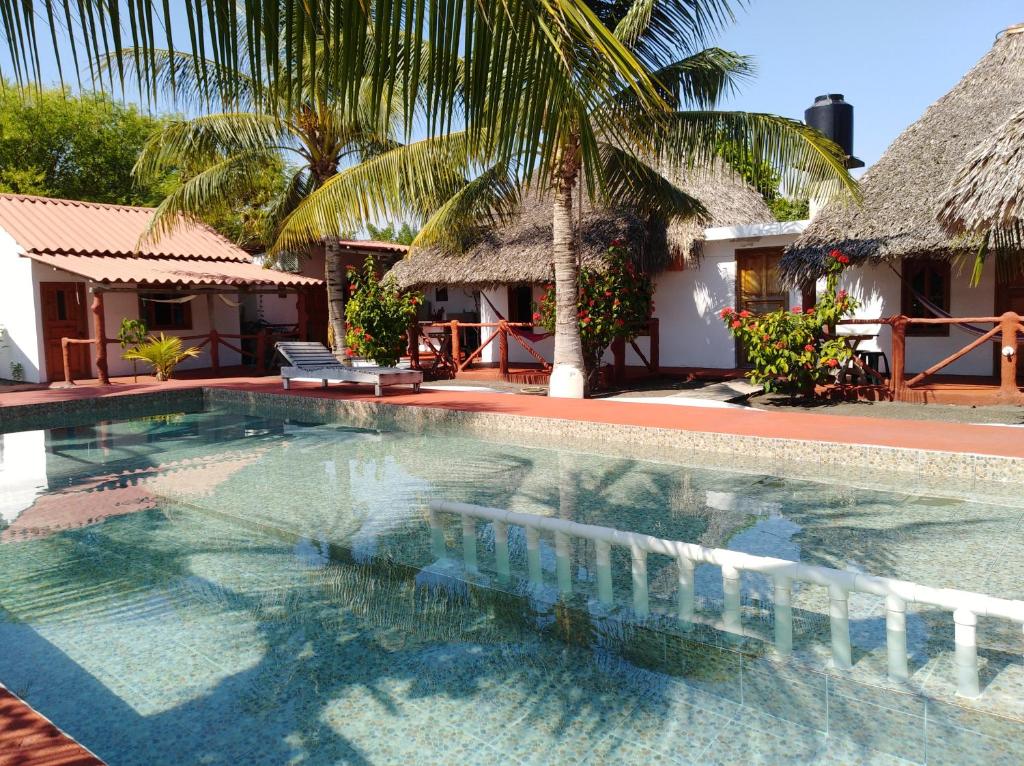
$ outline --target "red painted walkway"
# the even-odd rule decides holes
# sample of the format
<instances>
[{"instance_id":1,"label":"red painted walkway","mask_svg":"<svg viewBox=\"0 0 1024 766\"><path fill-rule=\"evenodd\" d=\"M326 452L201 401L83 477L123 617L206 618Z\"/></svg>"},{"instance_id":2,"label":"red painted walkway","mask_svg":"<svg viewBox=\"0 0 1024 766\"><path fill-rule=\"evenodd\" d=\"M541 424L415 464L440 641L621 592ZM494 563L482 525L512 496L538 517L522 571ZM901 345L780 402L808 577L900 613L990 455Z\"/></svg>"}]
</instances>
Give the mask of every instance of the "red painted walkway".
<instances>
[{"instance_id":1,"label":"red painted walkway","mask_svg":"<svg viewBox=\"0 0 1024 766\"><path fill-rule=\"evenodd\" d=\"M0 686L0 766L103 766L103 762L66 736L50 722L10 692Z\"/></svg>"},{"instance_id":2,"label":"red painted walkway","mask_svg":"<svg viewBox=\"0 0 1024 766\"><path fill-rule=\"evenodd\" d=\"M410 393L386 393L381 401L398 405L434 407L472 412L485 412L729 434L984 454L1024 458L1024 441L1017 429L930 421L911 421L829 415L801 412L767 412L758 410L710 409L673 405L621 402L606 400L570 400L524 395L483 393L433 389L414 395ZM368 387L334 386L326 390L315 384L295 383L289 392L283 391L277 377L255 377L249 378L177 380L162 384L147 380L136 384L122 378L110 387L83 385L70 389L47 389L0 394L0 406L83 398L117 396L156 390L158 386L186 388L200 386L267 392L282 395L306 396L375 401Z\"/></svg>"}]
</instances>

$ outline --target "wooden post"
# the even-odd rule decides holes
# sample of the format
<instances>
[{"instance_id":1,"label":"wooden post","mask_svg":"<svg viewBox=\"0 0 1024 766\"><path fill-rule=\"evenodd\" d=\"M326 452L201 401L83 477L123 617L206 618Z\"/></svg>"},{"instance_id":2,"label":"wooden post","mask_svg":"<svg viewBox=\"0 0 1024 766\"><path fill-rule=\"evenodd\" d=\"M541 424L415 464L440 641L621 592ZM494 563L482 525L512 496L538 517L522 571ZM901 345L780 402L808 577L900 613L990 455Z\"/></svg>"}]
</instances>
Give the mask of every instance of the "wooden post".
<instances>
[{"instance_id":1,"label":"wooden post","mask_svg":"<svg viewBox=\"0 0 1024 766\"><path fill-rule=\"evenodd\" d=\"M308 340L308 336L307 297L305 289L300 288L297 292L297 325L298 341L304 341Z\"/></svg>"},{"instance_id":2,"label":"wooden post","mask_svg":"<svg viewBox=\"0 0 1024 766\"><path fill-rule=\"evenodd\" d=\"M906 315L897 315L892 322L892 375L891 382L893 393L894 401L903 401L905 394L905 385L906 329L908 323Z\"/></svg>"},{"instance_id":3,"label":"wooden post","mask_svg":"<svg viewBox=\"0 0 1024 766\"><path fill-rule=\"evenodd\" d=\"M209 344L211 367L215 372L218 371L220 366L219 361L219 333L215 328L211 328L209 332Z\"/></svg>"},{"instance_id":4,"label":"wooden post","mask_svg":"<svg viewBox=\"0 0 1024 766\"><path fill-rule=\"evenodd\" d=\"M657 374L660 370L660 322L658 318L651 318L649 326L650 348L650 362L651 372Z\"/></svg>"},{"instance_id":5,"label":"wooden post","mask_svg":"<svg viewBox=\"0 0 1024 766\"><path fill-rule=\"evenodd\" d=\"M74 385L70 370L69 345L68 338L62 338L61 342L62 348L62 359L65 385L70 386Z\"/></svg>"},{"instance_id":6,"label":"wooden post","mask_svg":"<svg viewBox=\"0 0 1024 766\"><path fill-rule=\"evenodd\" d=\"M499 372L502 377L507 377L509 370L508 345L508 329L506 320L499 320L499 334L498 338L499 344Z\"/></svg>"},{"instance_id":7,"label":"wooden post","mask_svg":"<svg viewBox=\"0 0 1024 766\"><path fill-rule=\"evenodd\" d=\"M451 349L452 357L455 367L456 373L461 363L461 340L459 334L459 324L458 320L451 320L450 324L451 340Z\"/></svg>"},{"instance_id":8,"label":"wooden post","mask_svg":"<svg viewBox=\"0 0 1024 766\"><path fill-rule=\"evenodd\" d=\"M417 370L421 369L420 364L419 347L420 337L420 329L418 321L414 320L407 331L408 341L407 349L410 360L410 369Z\"/></svg>"},{"instance_id":9,"label":"wooden post","mask_svg":"<svg viewBox=\"0 0 1024 766\"><path fill-rule=\"evenodd\" d=\"M1017 338L1017 327L1021 320L1020 316L1013 312L1005 312L1001 317L1002 343L1000 357L1001 361L1000 370L1000 390L998 396L999 400L1009 403L1018 400L1017 371L1018 343ZM1008 355L1003 352L1007 349L1012 349L1012 353Z\"/></svg>"},{"instance_id":10,"label":"wooden post","mask_svg":"<svg viewBox=\"0 0 1024 766\"><path fill-rule=\"evenodd\" d=\"M615 382L621 382L625 380L625 340L619 336L612 340L611 348L613 355L613 378Z\"/></svg>"},{"instance_id":11,"label":"wooden post","mask_svg":"<svg viewBox=\"0 0 1024 766\"><path fill-rule=\"evenodd\" d=\"M103 293L99 288L93 288L93 298L91 308L93 314L94 330L96 342L96 363L98 378L101 385L110 385L108 370L105 325L105 317Z\"/></svg>"},{"instance_id":12,"label":"wooden post","mask_svg":"<svg viewBox=\"0 0 1024 766\"><path fill-rule=\"evenodd\" d=\"M262 374L266 368L266 356L268 341L268 334L266 328L262 328L257 332L256 364L257 370Z\"/></svg>"}]
</instances>

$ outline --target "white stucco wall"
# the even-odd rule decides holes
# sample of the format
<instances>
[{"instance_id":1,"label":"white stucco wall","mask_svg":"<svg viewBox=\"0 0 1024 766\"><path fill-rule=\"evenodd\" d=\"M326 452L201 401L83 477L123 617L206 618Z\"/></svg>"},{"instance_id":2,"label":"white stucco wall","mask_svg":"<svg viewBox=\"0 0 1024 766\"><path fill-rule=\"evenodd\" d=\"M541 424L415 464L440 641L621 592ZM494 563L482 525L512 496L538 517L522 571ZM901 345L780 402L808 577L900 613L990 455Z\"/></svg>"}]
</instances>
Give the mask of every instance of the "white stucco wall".
<instances>
[{"instance_id":1,"label":"white stucco wall","mask_svg":"<svg viewBox=\"0 0 1024 766\"><path fill-rule=\"evenodd\" d=\"M498 289L482 291L502 316L508 317L508 290L503 287ZM536 364L536 360L514 339L509 337L509 360L511 364ZM542 356L549 361L553 359L554 346L553 337L531 343L531 346ZM499 360L499 350L497 338L481 354L482 362L497 364ZM496 322L500 319L485 300L481 300L481 322ZM543 294L541 286L535 286L533 290L533 300L538 303ZM481 341L486 340L494 328L482 328L483 335ZM534 330L539 333L543 333L543 328L538 327Z\"/></svg>"},{"instance_id":2,"label":"white stucco wall","mask_svg":"<svg viewBox=\"0 0 1024 766\"><path fill-rule=\"evenodd\" d=\"M0 342L7 347L0 349L0 378L11 378L11 362L22 364L25 382L40 382L41 355L42 343L36 309L38 289L33 280L32 262L20 256L20 248L11 236L0 228L0 325L6 329L5 337Z\"/></svg>"},{"instance_id":3,"label":"white stucco wall","mask_svg":"<svg viewBox=\"0 0 1024 766\"><path fill-rule=\"evenodd\" d=\"M900 314L902 289L900 279L886 264L850 268L842 277L840 286L862 303L854 316L870 319ZM954 316L995 316L995 285L994 270L988 268L977 287L970 287L968 273L953 268L950 297L950 313ZM973 340L974 336L952 326L948 337L922 337L908 336L906 346L906 370L912 373L920 372L952 354ZM993 354L991 344L985 344L942 370L940 374L989 375L993 372ZM860 348L872 350L882 349L892 362L891 331L887 325L847 326L842 331L851 334L879 334L876 340L862 342ZM992 325L983 325L986 330Z\"/></svg>"}]
</instances>

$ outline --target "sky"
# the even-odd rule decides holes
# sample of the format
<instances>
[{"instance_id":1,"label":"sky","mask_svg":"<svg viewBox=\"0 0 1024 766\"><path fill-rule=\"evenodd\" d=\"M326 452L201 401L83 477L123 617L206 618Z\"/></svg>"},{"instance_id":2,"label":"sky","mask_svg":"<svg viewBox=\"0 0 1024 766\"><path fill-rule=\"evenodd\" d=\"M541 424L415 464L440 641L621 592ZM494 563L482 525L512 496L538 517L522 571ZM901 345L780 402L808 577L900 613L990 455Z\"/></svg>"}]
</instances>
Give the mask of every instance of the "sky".
<instances>
[{"instance_id":1,"label":"sky","mask_svg":"<svg viewBox=\"0 0 1024 766\"><path fill-rule=\"evenodd\" d=\"M733 0L737 19L716 41L723 48L753 56L758 74L722 108L773 113L800 119L818 94L842 92L855 109L854 154L871 166L903 129L919 118L927 106L947 92L989 49L999 31L1024 20L1024 3L1020 0ZM56 81L56 70L44 56L44 78ZM175 18L175 27L184 25L183 18ZM134 93L130 87L126 96L129 101ZM187 40L183 31L175 37Z\"/></svg>"},{"instance_id":2,"label":"sky","mask_svg":"<svg viewBox=\"0 0 1024 766\"><path fill-rule=\"evenodd\" d=\"M763 111L801 119L816 95L841 92L854 107L854 153L869 165L876 161L901 131L918 119L929 105L947 92L991 47L999 31L1024 20L1024 3L1019 0L749 0L748 7L737 11L737 22L718 39L719 46L754 57L758 75L723 107L747 111Z\"/></svg>"}]
</instances>

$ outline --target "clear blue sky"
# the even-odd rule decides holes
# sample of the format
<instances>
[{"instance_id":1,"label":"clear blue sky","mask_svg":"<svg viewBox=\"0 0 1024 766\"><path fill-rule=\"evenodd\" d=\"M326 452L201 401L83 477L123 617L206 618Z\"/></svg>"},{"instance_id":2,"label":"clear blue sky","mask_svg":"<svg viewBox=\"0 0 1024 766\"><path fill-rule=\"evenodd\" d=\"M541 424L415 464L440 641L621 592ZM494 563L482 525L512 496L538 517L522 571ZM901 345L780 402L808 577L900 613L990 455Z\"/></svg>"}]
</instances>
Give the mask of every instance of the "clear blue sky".
<instances>
[{"instance_id":1,"label":"clear blue sky","mask_svg":"<svg viewBox=\"0 0 1024 766\"><path fill-rule=\"evenodd\" d=\"M949 90L990 48L999 30L1024 21L1024 4L1019 0L750 0L747 8L738 10L736 24L719 39L720 46L755 57L759 74L727 106L748 111L764 111L802 119L804 111L818 94L842 92L855 108L855 153L870 166L902 130L918 118L928 106Z\"/></svg>"}]
</instances>

